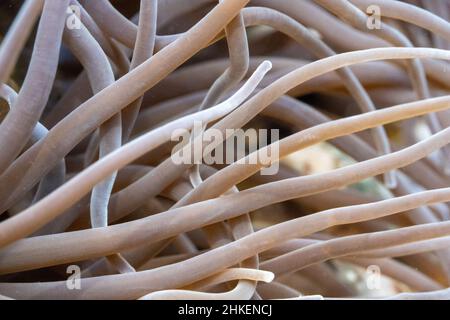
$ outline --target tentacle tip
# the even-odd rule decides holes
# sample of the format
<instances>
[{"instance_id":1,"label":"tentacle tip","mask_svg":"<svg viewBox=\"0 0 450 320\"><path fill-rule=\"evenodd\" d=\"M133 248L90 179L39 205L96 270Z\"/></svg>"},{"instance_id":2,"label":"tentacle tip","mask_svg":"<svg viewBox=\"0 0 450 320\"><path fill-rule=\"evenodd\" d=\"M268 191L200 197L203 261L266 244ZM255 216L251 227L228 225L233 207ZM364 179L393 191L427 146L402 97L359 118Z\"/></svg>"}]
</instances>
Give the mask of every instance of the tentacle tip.
<instances>
[{"instance_id":1,"label":"tentacle tip","mask_svg":"<svg viewBox=\"0 0 450 320\"><path fill-rule=\"evenodd\" d=\"M267 271L262 271L264 272L264 276L263 280L265 283L269 283L273 281L275 277L275 274L273 272Z\"/></svg>"},{"instance_id":2,"label":"tentacle tip","mask_svg":"<svg viewBox=\"0 0 450 320\"><path fill-rule=\"evenodd\" d=\"M269 60L264 60L261 65L261 67L265 70L263 71L267 72L272 69L272 62Z\"/></svg>"}]
</instances>

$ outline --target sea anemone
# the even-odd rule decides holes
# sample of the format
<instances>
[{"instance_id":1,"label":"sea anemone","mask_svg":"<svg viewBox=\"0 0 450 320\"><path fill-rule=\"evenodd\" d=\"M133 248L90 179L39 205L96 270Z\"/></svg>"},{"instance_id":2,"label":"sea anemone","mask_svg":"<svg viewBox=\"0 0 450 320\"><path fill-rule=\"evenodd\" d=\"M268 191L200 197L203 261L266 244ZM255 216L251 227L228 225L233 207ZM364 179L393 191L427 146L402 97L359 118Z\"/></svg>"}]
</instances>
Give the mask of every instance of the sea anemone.
<instances>
[{"instance_id":1,"label":"sea anemone","mask_svg":"<svg viewBox=\"0 0 450 320\"><path fill-rule=\"evenodd\" d=\"M450 299L450 270L450 96L445 94L450 82L450 4L445 1L341 0L139 0L126 2L102 0L29 0L4 2L0 6L3 23L0 30L0 299L347 299L358 298L399 299Z\"/></svg>"}]
</instances>

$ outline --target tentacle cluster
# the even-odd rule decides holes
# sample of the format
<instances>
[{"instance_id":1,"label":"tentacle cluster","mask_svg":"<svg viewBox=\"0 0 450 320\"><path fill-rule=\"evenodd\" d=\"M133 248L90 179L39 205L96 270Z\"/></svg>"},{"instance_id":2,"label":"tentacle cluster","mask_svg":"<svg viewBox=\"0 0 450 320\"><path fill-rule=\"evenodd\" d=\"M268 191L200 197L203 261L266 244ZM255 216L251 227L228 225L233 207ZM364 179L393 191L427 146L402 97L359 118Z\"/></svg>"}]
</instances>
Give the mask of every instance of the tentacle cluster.
<instances>
[{"instance_id":1,"label":"tentacle cluster","mask_svg":"<svg viewBox=\"0 0 450 320\"><path fill-rule=\"evenodd\" d=\"M100 0L26 0L14 6L0 5L10 21L0 32L0 299L332 299L371 298L394 299L450 299L450 94L450 26L448 1L340 0L199 0L187 1L165 0L116 1ZM243 145L236 144L238 133L244 133Z\"/></svg>"}]
</instances>

